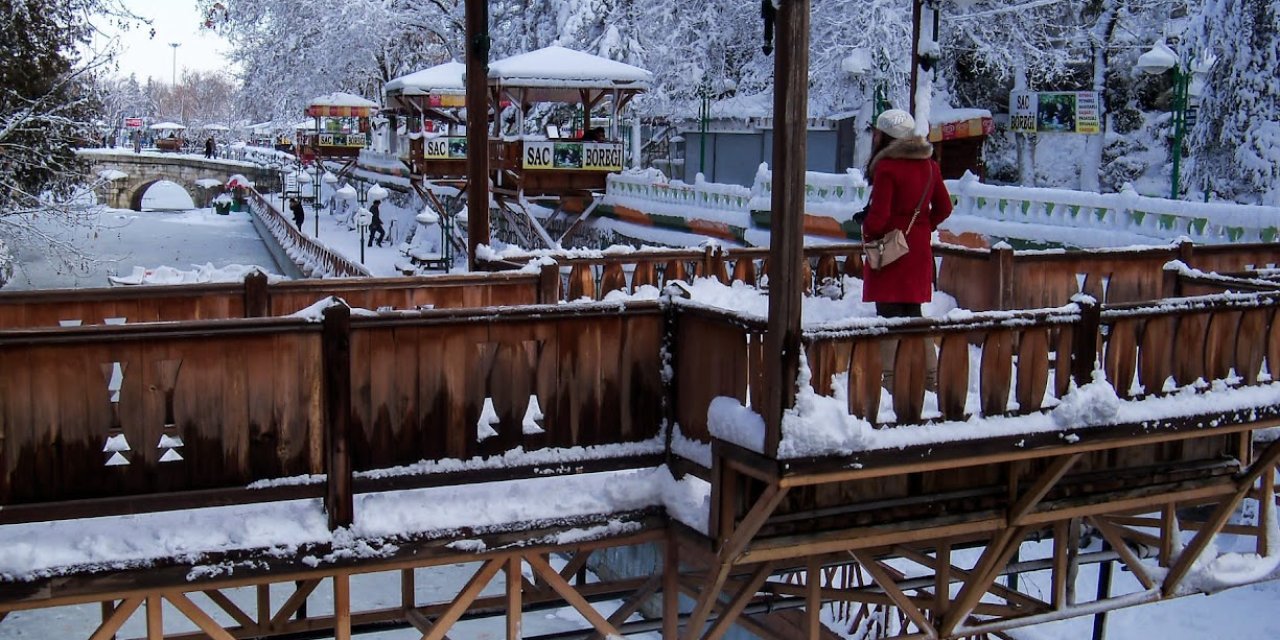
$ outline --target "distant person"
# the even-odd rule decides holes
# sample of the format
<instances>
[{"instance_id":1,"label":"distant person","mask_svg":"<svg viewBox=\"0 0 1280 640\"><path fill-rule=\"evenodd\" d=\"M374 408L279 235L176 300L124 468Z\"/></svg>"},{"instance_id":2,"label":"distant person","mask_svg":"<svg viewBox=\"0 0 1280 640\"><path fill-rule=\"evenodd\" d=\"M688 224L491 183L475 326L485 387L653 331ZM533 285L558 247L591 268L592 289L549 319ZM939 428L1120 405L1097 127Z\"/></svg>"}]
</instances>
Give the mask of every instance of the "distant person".
<instances>
[{"instance_id":1,"label":"distant person","mask_svg":"<svg viewBox=\"0 0 1280 640\"><path fill-rule=\"evenodd\" d=\"M206 139L204 147L204 156L206 159L210 159L214 158L216 149L216 144L212 136L211 136Z\"/></svg>"},{"instance_id":2,"label":"distant person","mask_svg":"<svg viewBox=\"0 0 1280 640\"><path fill-rule=\"evenodd\" d=\"M303 224L305 215L303 207L299 199L293 196L290 200L289 206L296 227L300 230Z\"/></svg>"},{"instance_id":3,"label":"distant person","mask_svg":"<svg viewBox=\"0 0 1280 640\"><path fill-rule=\"evenodd\" d=\"M374 200L369 209L372 217L369 229L369 237L367 246L372 247L374 242L374 235L378 235L377 245L381 247L386 235L383 223L380 216L380 200Z\"/></svg>"},{"instance_id":4,"label":"distant person","mask_svg":"<svg viewBox=\"0 0 1280 640\"><path fill-rule=\"evenodd\" d=\"M605 142L607 138L605 129L602 127L596 127L589 130L584 136L584 140L590 142Z\"/></svg>"}]
</instances>

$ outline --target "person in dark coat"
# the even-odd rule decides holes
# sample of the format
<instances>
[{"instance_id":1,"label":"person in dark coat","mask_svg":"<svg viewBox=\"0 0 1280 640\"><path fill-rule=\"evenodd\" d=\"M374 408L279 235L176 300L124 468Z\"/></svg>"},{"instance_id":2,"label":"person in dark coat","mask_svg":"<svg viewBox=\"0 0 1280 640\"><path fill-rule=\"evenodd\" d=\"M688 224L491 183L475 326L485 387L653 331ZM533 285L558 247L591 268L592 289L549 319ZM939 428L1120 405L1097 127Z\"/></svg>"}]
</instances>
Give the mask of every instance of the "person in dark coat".
<instances>
[{"instance_id":1,"label":"person in dark coat","mask_svg":"<svg viewBox=\"0 0 1280 640\"><path fill-rule=\"evenodd\" d=\"M384 226L380 216L380 200L374 200L370 206L369 210L372 216L369 228L368 246L372 247L374 243L374 234L378 235L377 245L381 247L386 235Z\"/></svg>"},{"instance_id":2,"label":"person in dark coat","mask_svg":"<svg viewBox=\"0 0 1280 640\"><path fill-rule=\"evenodd\" d=\"M878 270L863 264L863 302L875 302L877 314L883 317L921 317L921 306L932 299L934 263L931 250L932 232L952 213L952 204L938 164L932 158L932 144L914 133L915 122L909 113L891 108L880 115L873 133L873 155L866 174L872 186L870 202L863 228L864 238L878 239L894 228L904 231L909 249L906 255ZM921 212L913 225L911 219L917 204Z\"/></svg>"},{"instance_id":3,"label":"person in dark coat","mask_svg":"<svg viewBox=\"0 0 1280 640\"><path fill-rule=\"evenodd\" d=\"M214 157L216 148L214 138L211 136L206 139L204 147L204 157L207 159L211 159Z\"/></svg>"},{"instance_id":4,"label":"person in dark coat","mask_svg":"<svg viewBox=\"0 0 1280 640\"><path fill-rule=\"evenodd\" d=\"M299 199L295 197L290 199L289 207L293 217L296 226L301 230L305 216L303 207Z\"/></svg>"}]
</instances>

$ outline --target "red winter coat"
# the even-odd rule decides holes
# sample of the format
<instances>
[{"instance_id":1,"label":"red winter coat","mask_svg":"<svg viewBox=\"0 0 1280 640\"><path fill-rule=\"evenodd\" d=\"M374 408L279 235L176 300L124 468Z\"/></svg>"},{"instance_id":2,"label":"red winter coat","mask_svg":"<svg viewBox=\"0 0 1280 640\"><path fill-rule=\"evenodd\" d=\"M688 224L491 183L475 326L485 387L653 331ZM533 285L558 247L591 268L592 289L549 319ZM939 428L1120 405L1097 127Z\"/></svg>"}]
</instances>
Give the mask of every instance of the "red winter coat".
<instances>
[{"instance_id":1,"label":"red winter coat","mask_svg":"<svg viewBox=\"0 0 1280 640\"><path fill-rule=\"evenodd\" d=\"M863 225L864 238L877 239L895 227L907 233L908 253L877 272L864 264L863 275L864 282L863 302L922 304L931 301L934 265L931 247L931 234L952 212L952 204L937 163L931 159L932 146L921 138L897 139L876 156L872 170L873 186L868 214ZM931 174L932 178L931 195L925 199L914 225L907 231L914 210L923 197Z\"/></svg>"}]
</instances>

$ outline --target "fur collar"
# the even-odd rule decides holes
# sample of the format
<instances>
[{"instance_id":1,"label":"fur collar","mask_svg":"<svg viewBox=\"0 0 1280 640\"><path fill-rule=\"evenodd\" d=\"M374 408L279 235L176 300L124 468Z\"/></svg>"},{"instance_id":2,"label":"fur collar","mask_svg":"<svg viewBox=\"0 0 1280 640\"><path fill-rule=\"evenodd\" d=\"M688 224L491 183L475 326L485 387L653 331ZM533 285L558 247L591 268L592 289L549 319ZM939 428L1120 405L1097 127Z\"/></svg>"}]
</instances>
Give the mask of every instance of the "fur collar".
<instances>
[{"instance_id":1,"label":"fur collar","mask_svg":"<svg viewBox=\"0 0 1280 640\"><path fill-rule=\"evenodd\" d=\"M868 172L870 176L874 176L875 169L880 160L887 158L900 159L927 159L932 157L933 147L924 137L916 137L896 139L878 153L871 161Z\"/></svg>"}]
</instances>

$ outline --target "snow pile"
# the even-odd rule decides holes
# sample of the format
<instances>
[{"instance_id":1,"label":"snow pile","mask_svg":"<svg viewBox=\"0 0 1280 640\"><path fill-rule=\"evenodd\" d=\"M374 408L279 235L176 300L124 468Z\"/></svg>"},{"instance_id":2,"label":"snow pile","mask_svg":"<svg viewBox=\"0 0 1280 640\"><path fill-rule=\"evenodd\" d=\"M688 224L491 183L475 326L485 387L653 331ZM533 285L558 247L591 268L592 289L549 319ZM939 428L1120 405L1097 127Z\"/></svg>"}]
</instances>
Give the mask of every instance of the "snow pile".
<instances>
[{"instance_id":1,"label":"snow pile","mask_svg":"<svg viewBox=\"0 0 1280 640\"><path fill-rule=\"evenodd\" d=\"M194 269L182 270L168 266L150 268L135 266L128 276L110 276L109 281L116 285L164 285L233 282L242 282L247 275L256 272L261 272L268 275L269 281L278 281L284 278L258 265L229 264L222 267L215 267L211 262L203 265L192 265Z\"/></svg>"},{"instance_id":2,"label":"snow pile","mask_svg":"<svg viewBox=\"0 0 1280 640\"><path fill-rule=\"evenodd\" d=\"M1104 378L1102 372L1095 370L1093 374L1093 380L1083 386L1072 389L1052 411L1050 415L1055 423L1061 427L1066 428L1089 425L1113 424L1118 415L1121 401L1114 389Z\"/></svg>"}]
</instances>

